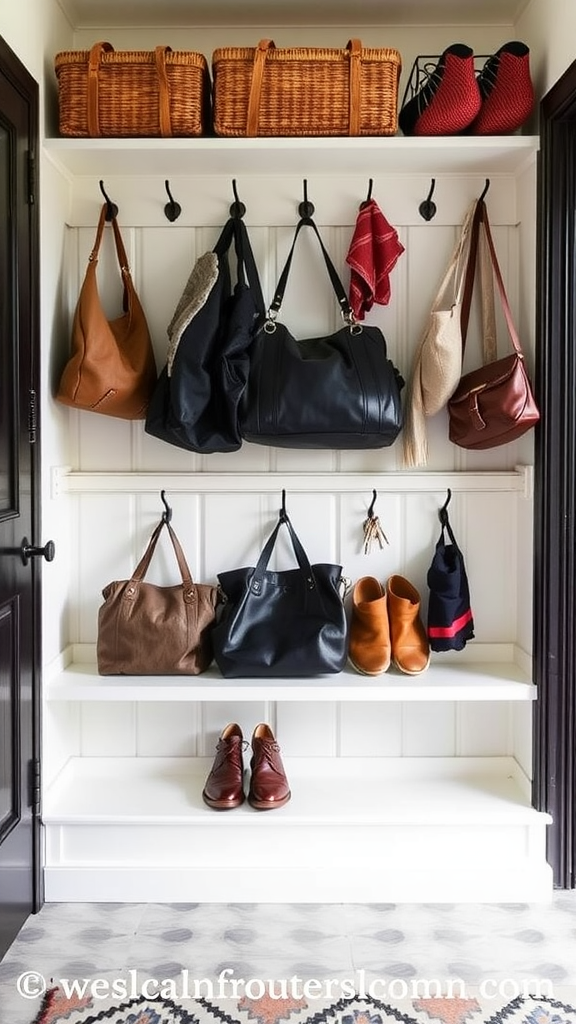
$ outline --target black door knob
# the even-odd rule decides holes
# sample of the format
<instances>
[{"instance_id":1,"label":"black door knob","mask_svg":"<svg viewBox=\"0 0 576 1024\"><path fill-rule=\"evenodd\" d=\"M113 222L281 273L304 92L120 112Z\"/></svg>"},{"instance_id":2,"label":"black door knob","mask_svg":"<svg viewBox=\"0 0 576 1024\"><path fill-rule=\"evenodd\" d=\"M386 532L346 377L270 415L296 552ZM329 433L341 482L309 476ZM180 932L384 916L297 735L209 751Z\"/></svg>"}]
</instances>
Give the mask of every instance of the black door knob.
<instances>
[{"instance_id":1,"label":"black door knob","mask_svg":"<svg viewBox=\"0 0 576 1024\"><path fill-rule=\"evenodd\" d=\"M44 557L49 563L55 558L55 546L52 540L49 541L42 547L31 545L26 537L22 541L20 552L23 564L27 565L31 557Z\"/></svg>"}]
</instances>

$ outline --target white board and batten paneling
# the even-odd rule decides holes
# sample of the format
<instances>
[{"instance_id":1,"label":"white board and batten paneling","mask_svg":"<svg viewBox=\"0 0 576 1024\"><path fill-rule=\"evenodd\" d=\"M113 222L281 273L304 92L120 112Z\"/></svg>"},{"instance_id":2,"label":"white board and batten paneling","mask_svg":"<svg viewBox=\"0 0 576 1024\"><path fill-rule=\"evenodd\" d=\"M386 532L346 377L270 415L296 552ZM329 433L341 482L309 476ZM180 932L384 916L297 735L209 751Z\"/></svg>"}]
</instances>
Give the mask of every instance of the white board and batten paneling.
<instances>
[{"instance_id":1,"label":"white board and batten paneling","mask_svg":"<svg viewBox=\"0 0 576 1024\"><path fill-rule=\"evenodd\" d=\"M47 899L277 900L279 878L286 899L352 901L410 900L545 899L552 891L544 844L547 818L531 808L531 548L531 438L487 453L469 454L449 444L444 412L429 421L429 466L413 473L402 465L401 443L379 451L345 452L281 450L246 444L238 454L202 456L181 451L146 435L141 425L56 408L63 444L52 460L49 505L60 513L69 560L65 619L56 625L61 641L46 661L44 728ZM345 258L358 209L372 177L374 194L407 250L392 273L392 301L368 315L385 333L391 357L407 378L416 344L467 206L490 178L488 206L510 300L521 322L529 362L533 360L533 297L526 294L531 278L535 200L535 139L519 138L410 146L411 140L252 142L218 148L218 141L102 144L46 139L45 159L70 182L61 303L70 318L93 239L100 198L98 178L116 202L134 276L149 322L159 367L165 362L167 325L196 257L214 244L232 200L231 181L236 177L266 297L270 297L291 240L305 177L323 237L347 284ZM102 679L95 669L95 641L102 586L131 572L161 512L160 489L165 491L195 579L212 582L225 569L253 563L275 522L283 486L294 525L312 561L337 561L350 579L403 573L420 589L426 616L426 573L439 532L438 509L452 488L451 522L467 559L477 637L461 654L434 656L430 671L415 679L392 673L373 681L350 671L325 680L222 681L214 670L197 679ZM269 721L279 738L294 792L290 805L266 816L246 808L221 816L205 808L199 796L219 732L231 720L239 721L248 740L258 721ZM281 315L299 337L330 330L338 325L338 312L313 237L302 236ZM99 268L102 298L110 314L118 308L119 289L111 240L107 236ZM361 528L375 487L378 514L390 544L363 554ZM165 544L149 578L173 583L175 567ZM163 217L166 177L184 213L173 225ZM417 212L435 177L436 218L427 224ZM474 310L466 365L476 362L480 323ZM67 340L61 338L54 364L65 359ZM419 850L435 851L423 869ZM290 557L284 544L277 564Z\"/></svg>"}]
</instances>

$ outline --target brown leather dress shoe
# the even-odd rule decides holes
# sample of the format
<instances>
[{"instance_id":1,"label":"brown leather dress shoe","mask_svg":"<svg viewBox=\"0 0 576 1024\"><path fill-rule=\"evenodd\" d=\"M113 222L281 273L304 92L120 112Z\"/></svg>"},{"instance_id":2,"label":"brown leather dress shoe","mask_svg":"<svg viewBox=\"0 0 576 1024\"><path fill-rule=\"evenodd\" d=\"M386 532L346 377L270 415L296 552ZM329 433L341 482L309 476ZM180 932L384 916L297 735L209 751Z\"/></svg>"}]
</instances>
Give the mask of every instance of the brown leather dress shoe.
<instances>
[{"instance_id":1,"label":"brown leather dress shoe","mask_svg":"<svg viewBox=\"0 0 576 1024\"><path fill-rule=\"evenodd\" d=\"M387 590L393 664L403 672L412 675L418 674L427 669L430 661L430 650L426 631L420 617L420 594L410 582L400 575L392 575L388 581Z\"/></svg>"},{"instance_id":2,"label":"brown leather dress shoe","mask_svg":"<svg viewBox=\"0 0 576 1024\"><path fill-rule=\"evenodd\" d=\"M348 654L351 664L358 672L368 675L376 675L386 672L390 665L391 653L387 598L379 581L375 577L367 576L357 580L353 592Z\"/></svg>"},{"instance_id":3,"label":"brown leather dress shoe","mask_svg":"<svg viewBox=\"0 0 576 1024\"><path fill-rule=\"evenodd\" d=\"M245 798L243 787L243 735L239 726L231 722L222 732L216 748L216 753L212 767L205 784L202 794L204 802L213 809L220 810L232 809L242 804Z\"/></svg>"},{"instance_id":4,"label":"brown leather dress shoe","mask_svg":"<svg viewBox=\"0 0 576 1024\"><path fill-rule=\"evenodd\" d=\"M269 726L263 723L255 727L252 739L253 755L250 762L251 772L251 777L248 800L252 807L259 810L266 810L281 807L290 800L291 794L283 766L279 747Z\"/></svg>"}]
</instances>

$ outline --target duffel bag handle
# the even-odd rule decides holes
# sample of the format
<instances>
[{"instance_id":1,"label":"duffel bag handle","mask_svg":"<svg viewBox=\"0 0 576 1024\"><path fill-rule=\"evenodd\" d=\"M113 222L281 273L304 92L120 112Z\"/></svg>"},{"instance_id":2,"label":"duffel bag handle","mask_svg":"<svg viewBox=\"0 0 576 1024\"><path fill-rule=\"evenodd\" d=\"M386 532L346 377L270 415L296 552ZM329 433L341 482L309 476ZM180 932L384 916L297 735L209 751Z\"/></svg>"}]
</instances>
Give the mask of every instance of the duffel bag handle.
<instances>
[{"instance_id":1,"label":"duffel bag handle","mask_svg":"<svg viewBox=\"0 0 576 1024\"><path fill-rule=\"evenodd\" d=\"M274 296L268 311L265 329L268 333L272 333L275 328L274 322L280 310L283 300L294 253L297 238L302 227L308 226L313 229L318 239L331 282L339 304L342 317L355 333L359 332L363 329L356 321L346 293L339 276L323 243L318 229L312 217L305 216L301 218L296 227L293 242L277 285Z\"/></svg>"}]
</instances>

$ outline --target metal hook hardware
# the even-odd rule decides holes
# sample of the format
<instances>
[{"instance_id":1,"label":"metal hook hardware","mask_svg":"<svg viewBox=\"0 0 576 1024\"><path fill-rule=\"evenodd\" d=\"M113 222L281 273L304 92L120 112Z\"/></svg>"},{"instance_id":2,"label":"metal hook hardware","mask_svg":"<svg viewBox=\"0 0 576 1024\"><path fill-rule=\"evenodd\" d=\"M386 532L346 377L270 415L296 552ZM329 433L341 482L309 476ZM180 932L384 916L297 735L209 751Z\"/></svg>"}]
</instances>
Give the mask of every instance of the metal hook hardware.
<instances>
[{"instance_id":1,"label":"metal hook hardware","mask_svg":"<svg viewBox=\"0 0 576 1024\"><path fill-rule=\"evenodd\" d=\"M244 203L239 200L235 178L232 180L232 186L234 197L234 201L231 205L229 210L231 218L242 219L246 212L246 207Z\"/></svg>"},{"instance_id":2,"label":"metal hook hardware","mask_svg":"<svg viewBox=\"0 0 576 1024\"><path fill-rule=\"evenodd\" d=\"M165 490L161 490L160 497L162 502L166 510L162 513L162 522L169 524L172 518L172 509L168 503L165 496Z\"/></svg>"},{"instance_id":3,"label":"metal hook hardware","mask_svg":"<svg viewBox=\"0 0 576 1024\"><path fill-rule=\"evenodd\" d=\"M378 516L376 516L374 511L377 498L377 492L374 488L372 500L368 509L367 516L363 523L364 554L368 554L373 544L377 543L381 551L383 547L383 542L389 543L388 539L381 527Z\"/></svg>"},{"instance_id":4,"label":"metal hook hardware","mask_svg":"<svg viewBox=\"0 0 576 1024\"><path fill-rule=\"evenodd\" d=\"M485 181L485 186L480 196L478 202L482 202L485 198L490 186L490 179L487 178Z\"/></svg>"},{"instance_id":5,"label":"metal hook hardware","mask_svg":"<svg viewBox=\"0 0 576 1024\"><path fill-rule=\"evenodd\" d=\"M308 200L307 185L307 180L303 179L303 194L304 198L298 207L298 211L301 218L310 218L314 215L315 209L313 203Z\"/></svg>"},{"instance_id":6,"label":"metal hook hardware","mask_svg":"<svg viewBox=\"0 0 576 1024\"><path fill-rule=\"evenodd\" d=\"M103 180L99 180L99 186L107 205L107 211L105 216L105 220L109 221L118 216L118 207L109 197L104 188Z\"/></svg>"},{"instance_id":7,"label":"metal hook hardware","mask_svg":"<svg viewBox=\"0 0 576 1024\"><path fill-rule=\"evenodd\" d=\"M372 198L373 184L373 179L370 177L369 182L368 191L366 199L360 205L360 210L361 210L368 206Z\"/></svg>"},{"instance_id":8,"label":"metal hook hardware","mask_svg":"<svg viewBox=\"0 0 576 1024\"><path fill-rule=\"evenodd\" d=\"M373 489L373 496L372 501L369 507L367 515L371 520L374 516L374 511L375 505L377 498L377 493L376 489Z\"/></svg>"},{"instance_id":9,"label":"metal hook hardware","mask_svg":"<svg viewBox=\"0 0 576 1024\"><path fill-rule=\"evenodd\" d=\"M281 507L279 511L279 517L281 522L285 522L287 518L286 503L286 490L282 488L282 502Z\"/></svg>"},{"instance_id":10,"label":"metal hook hardware","mask_svg":"<svg viewBox=\"0 0 576 1024\"><path fill-rule=\"evenodd\" d=\"M439 509L438 514L442 527L446 526L448 519L448 514L447 509L452 497L452 493L450 488L447 488L447 497L445 502L443 506Z\"/></svg>"},{"instance_id":11,"label":"metal hook hardware","mask_svg":"<svg viewBox=\"0 0 576 1024\"><path fill-rule=\"evenodd\" d=\"M430 221L435 215L437 211L437 205L431 200L435 189L435 179L432 178L429 192L427 198L419 205L419 213L426 221Z\"/></svg>"},{"instance_id":12,"label":"metal hook hardware","mask_svg":"<svg viewBox=\"0 0 576 1024\"><path fill-rule=\"evenodd\" d=\"M174 222L180 215L182 211L181 205L174 200L170 190L169 181L165 180L165 188L170 201L165 205L164 210L165 215L170 222Z\"/></svg>"}]
</instances>

